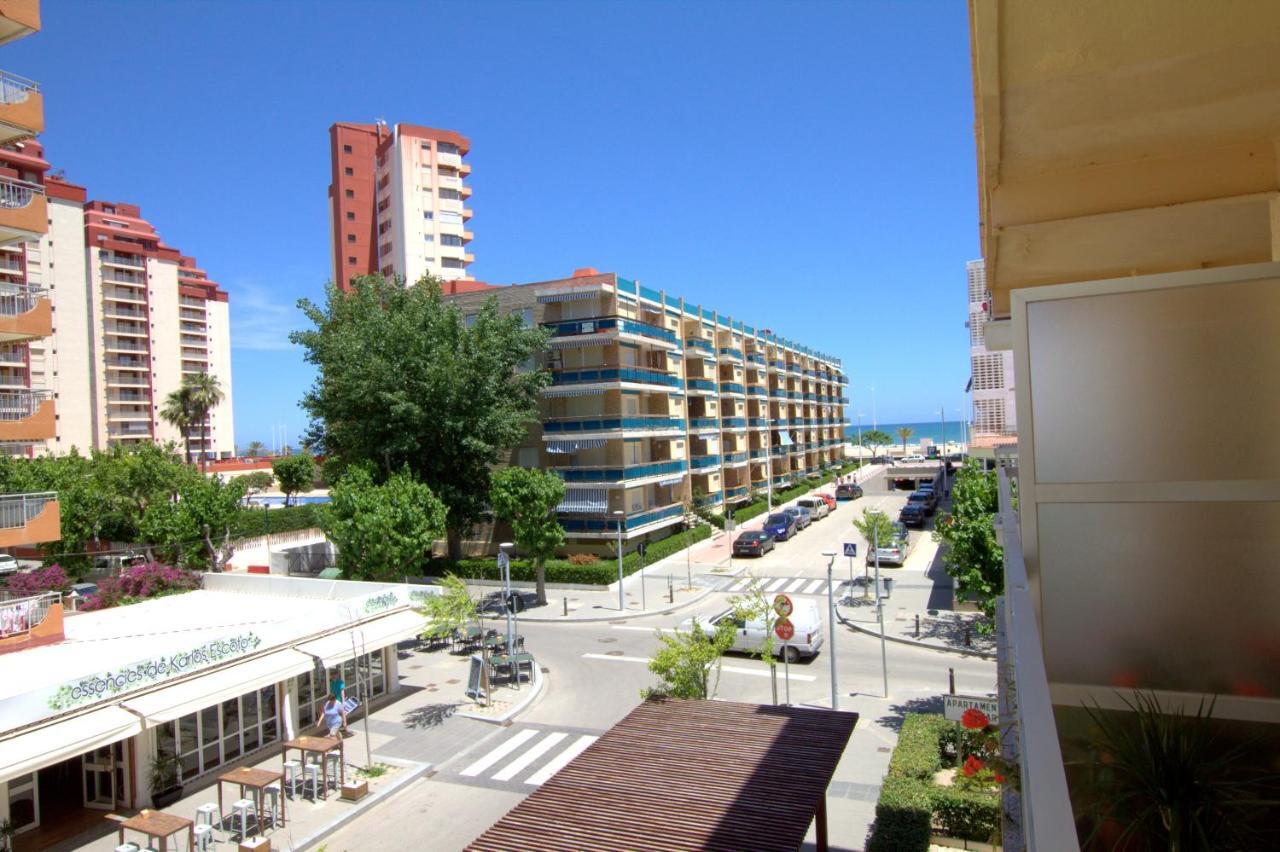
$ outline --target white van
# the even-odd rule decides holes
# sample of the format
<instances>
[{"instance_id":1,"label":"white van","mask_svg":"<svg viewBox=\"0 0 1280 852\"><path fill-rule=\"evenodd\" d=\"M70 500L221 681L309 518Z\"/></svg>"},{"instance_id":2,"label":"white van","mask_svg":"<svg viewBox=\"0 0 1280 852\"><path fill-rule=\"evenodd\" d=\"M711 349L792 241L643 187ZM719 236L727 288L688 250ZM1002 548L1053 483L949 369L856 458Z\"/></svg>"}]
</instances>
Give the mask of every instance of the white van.
<instances>
[{"instance_id":1,"label":"white van","mask_svg":"<svg viewBox=\"0 0 1280 852\"><path fill-rule=\"evenodd\" d=\"M817 599L792 597L794 609L789 619L794 627L794 637L785 643L787 655L790 661L816 656L824 643L825 631ZM761 619L750 621L737 621L734 642L730 650L745 653L757 653L764 647L765 621ZM735 618L731 609L712 616L699 616L684 623L682 629L690 629L695 619L705 632L713 632L723 620ZM774 654L781 658L784 652L784 643L774 635Z\"/></svg>"},{"instance_id":2,"label":"white van","mask_svg":"<svg viewBox=\"0 0 1280 852\"><path fill-rule=\"evenodd\" d=\"M810 512L813 520L818 520L826 517L829 513L829 509L826 502L820 498L812 497L798 499L796 505L808 509Z\"/></svg>"}]
</instances>

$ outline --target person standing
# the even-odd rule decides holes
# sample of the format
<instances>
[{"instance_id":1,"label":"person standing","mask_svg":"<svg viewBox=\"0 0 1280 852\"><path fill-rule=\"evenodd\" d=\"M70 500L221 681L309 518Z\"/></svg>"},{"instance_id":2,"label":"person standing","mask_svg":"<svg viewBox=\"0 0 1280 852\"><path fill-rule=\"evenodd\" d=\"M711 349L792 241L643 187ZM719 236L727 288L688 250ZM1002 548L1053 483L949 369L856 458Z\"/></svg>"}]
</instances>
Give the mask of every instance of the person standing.
<instances>
[{"instance_id":1,"label":"person standing","mask_svg":"<svg viewBox=\"0 0 1280 852\"><path fill-rule=\"evenodd\" d=\"M341 705L345 700L345 683L342 677L340 669L332 669L330 677L329 692Z\"/></svg>"},{"instance_id":2,"label":"person standing","mask_svg":"<svg viewBox=\"0 0 1280 852\"><path fill-rule=\"evenodd\" d=\"M326 700L322 710L323 726L327 731L330 737L336 736L338 732L346 728L346 713L341 703L332 693Z\"/></svg>"}]
</instances>

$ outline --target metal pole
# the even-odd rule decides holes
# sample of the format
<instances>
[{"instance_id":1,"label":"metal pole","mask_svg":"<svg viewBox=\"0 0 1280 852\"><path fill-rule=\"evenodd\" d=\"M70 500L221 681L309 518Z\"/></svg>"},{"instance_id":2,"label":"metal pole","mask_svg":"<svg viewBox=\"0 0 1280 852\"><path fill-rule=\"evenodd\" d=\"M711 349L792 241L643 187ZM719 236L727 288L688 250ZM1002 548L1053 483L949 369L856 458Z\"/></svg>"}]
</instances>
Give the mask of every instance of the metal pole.
<instances>
[{"instance_id":1,"label":"metal pole","mask_svg":"<svg viewBox=\"0 0 1280 852\"><path fill-rule=\"evenodd\" d=\"M831 629L830 654L831 692L832 710L839 710L839 696L837 684L836 637L836 619L834 603L833 580L833 565L835 556L833 552L829 558L827 572L828 586L829 621Z\"/></svg>"},{"instance_id":2,"label":"metal pole","mask_svg":"<svg viewBox=\"0 0 1280 852\"><path fill-rule=\"evenodd\" d=\"M623 512L615 510L614 515L617 528L618 583L619 607L620 612L625 612L625 605L623 583L623 557L622 518Z\"/></svg>"},{"instance_id":3,"label":"metal pole","mask_svg":"<svg viewBox=\"0 0 1280 852\"><path fill-rule=\"evenodd\" d=\"M858 456L859 462L859 467L861 467L861 463L863 459L863 455L864 447L862 441L861 418L862 420L863 414L859 411L857 415L858 421L858 438L859 452Z\"/></svg>"},{"instance_id":4,"label":"metal pole","mask_svg":"<svg viewBox=\"0 0 1280 852\"><path fill-rule=\"evenodd\" d=\"M886 699L889 695L887 668L887 656L882 599L880 593L880 569L878 551L878 523L873 529L873 545L876 549L875 560L875 570L876 602L880 631L882 658L882 665L884 693Z\"/></svg>"},{"instance_id":5,"label":"metal pole","mask_svg":"<svg viewBox=\"0 0 1280 852\"><path fill-rule=\"evenodd\" d=\"M508 655L513 652L514 633L512 619L512 611L513 607L511 602L510 567L509 562L511 549L513 545L509 543L500 543L500 552L506 556L503 566L502 578L504 589L503 607L505 616L506 628L506 646Z\"/></svg>"},{"instance_id":6,"label":"metal pole","mask_svg":"<svg viewBox=\"0 0 1280 852\"><path fill-rule=\"evenodd\" d=\"M947 470L946 463L947 457L945 431L946 424L945 419L945 405L940 410L942 434L942 444L941 463L943 475L943 493L944 499L947 493Z\"/></svg>"},{"instance_id":7,"label":"metal pole","mask_svg":"<svg viewBox=\"0 0 1280 852\"><path fill-rule=\"evenodd\" d=\"M645 568L644 562L645 558L644 550L645 546L642 539L642 541L638 548L638 555L640 564L639 571L639 576L642 594L642 611L647 611L647 604L645 578L644 572Z\"/></svg>"},{"instance_id":8,"label":"metal pole","mask_svg":"<svg viewBox=\"0 0 1280 852\"><path fill-rule=\"evenodd\" d=\"M789 684L789 654L787 641L784 640L782 650L783 650L784 668L785 692L785 706L791 706Z\"/></svg>"}]
</instances>

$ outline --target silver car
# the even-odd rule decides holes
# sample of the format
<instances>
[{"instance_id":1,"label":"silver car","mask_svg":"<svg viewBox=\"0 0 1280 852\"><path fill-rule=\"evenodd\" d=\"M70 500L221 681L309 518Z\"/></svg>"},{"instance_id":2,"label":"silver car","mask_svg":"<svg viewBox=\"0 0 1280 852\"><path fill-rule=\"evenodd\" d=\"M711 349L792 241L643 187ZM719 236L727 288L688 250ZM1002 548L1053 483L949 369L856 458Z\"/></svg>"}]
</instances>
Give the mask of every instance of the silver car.
<instances>
[{"instance_id":1,"label":"silver car","mask_svg":"<svg viewBox=\"0 0 1280 852\"><path fill-rule=\"evenodd\" d=\"M820 498L802 498L797 501L797 506L808 509L812 517L812 520L819 520L825 518L829 513L829 509L825 501Z\"/></svg>"}]
</instances>

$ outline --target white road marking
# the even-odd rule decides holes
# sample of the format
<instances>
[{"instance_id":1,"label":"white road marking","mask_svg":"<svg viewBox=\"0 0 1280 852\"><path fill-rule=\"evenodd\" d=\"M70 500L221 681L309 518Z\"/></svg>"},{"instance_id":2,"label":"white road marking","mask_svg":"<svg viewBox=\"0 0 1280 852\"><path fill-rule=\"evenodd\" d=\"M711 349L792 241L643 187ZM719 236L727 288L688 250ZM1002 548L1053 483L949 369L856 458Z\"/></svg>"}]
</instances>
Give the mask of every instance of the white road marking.
<instances>
[{"instance_id":1,"label":"white road marking","mask_svg":"<svg viewBox=\"0 0 1280 852\"><path fill-rule=\"evenodd\" d=\"M806 594L812 593L820 586L825 582L822 580L814 580L805 586L805 588L801 591Z\"/></svg>"},{"instance_id":2,"label":"white road marking","mask_svg":"<svg viewBox=\"0 0 1280 852\"><path fill-rule=\"evenodd\" d=\"M517 733L505 742L492 750L479 760L469 766L459 774L463 776L477 776L493 765L527 741L537 735L537 730L527 729Z\"/></svg>"},{"instance_id":3,"label":"white road marking","mask_svg":"<svg viewBox=\"0 0 1280 852\"><path fill-rule=\"evenodd\" d=\"M778 578L771 581L763 587L762 591L767 592L772 592L783 584L787 582L787 578Z\"/></svg>"},{"instance_id":4,"label":"white road marking","mask_svg":"<svg viewBox=\"0 0 1280 852\"><path fill-rule=\"evenodd\" d=\"M807 581L802 578L793 581L785 586L782 591L789 593L795 592L801 587L805 585Z\"/></svg>"},{"instance_id":5,"label":"white road marking","mask_svg":"<svg viewBox=\"0 0 1280 852\"><path fill-rule=\"evenodd\" d=\"M492 776L493 780L508 781L526 769L535 761L551 749L562 740L567 738L568 734L560 732L552 732L530 748L500 772Z\"/></svg>"},{"instance_id":6,"label":"white road marking","mask_svg":"<svg viewBox=\"0 0 1280 852\"><path fill-rule=\"evenodd\" d=\"M647 658L620 656L611 656L602 654L584 653L582 658L641 663L650 663ZM722 670L726 672L762 677L769 677L769 670L751 669L733 666L722 665ZM816 680L815 676L799 674L792 674L790 679L798 681L812 682ZM780 662L779 666L780 672L779 677L784 676L781 672L782 665Z\"/></svg>"},{"instance_id":7,"label":"white road marking","mask_svg":"<svg viewBox=\"0 0 1280 852\"><path fill-rule=\"evenodd\" d=\"M617 630L646 632L650 633L657 632L661 632L670 628L621 625L611 625L611 629Z\"/></svg>"},{"instance_id":8,"label":"white road marking","mask_svg":"<svg viewBox=\"0 0 1280 852\"><path fill-rule=\"evenodd\" d=\"M586 653L581 656L585 659L594 659L610 661L620 661L642 663L646 664L650 661L646 658L623 656L613 656L605 654L593 653Z\"/></svg>"},{"instance_id":9,"label":"white road marking","mask_svg":"<svg viewBox=\"0 0 1280 852\"><path fill-rule=\"evenodd\" d=\"M750 582L748 579L737 579L726 588L726 591L738 592L744 590Z\"/></svg>"},{"instance_id":10,"label":"white road marking","mask_svg":"<svg viewBox=\"0 0 1280 852\"><path fill-rule=\"evenodd\" d=\"M599 738L593 735L583 735L539 771L525 781L524 783L537 786L542 785L562 769L578 755Z\"/></svg>"}]
</instances>

